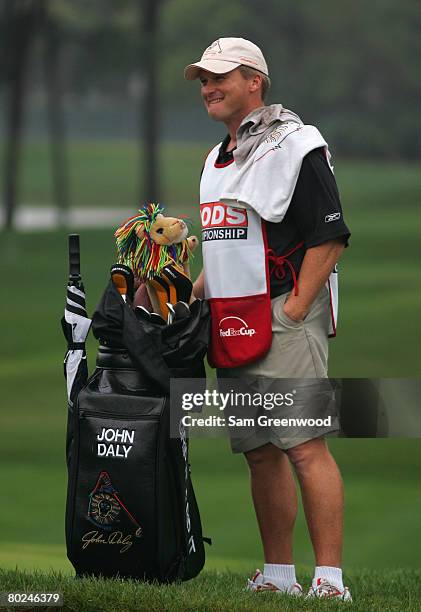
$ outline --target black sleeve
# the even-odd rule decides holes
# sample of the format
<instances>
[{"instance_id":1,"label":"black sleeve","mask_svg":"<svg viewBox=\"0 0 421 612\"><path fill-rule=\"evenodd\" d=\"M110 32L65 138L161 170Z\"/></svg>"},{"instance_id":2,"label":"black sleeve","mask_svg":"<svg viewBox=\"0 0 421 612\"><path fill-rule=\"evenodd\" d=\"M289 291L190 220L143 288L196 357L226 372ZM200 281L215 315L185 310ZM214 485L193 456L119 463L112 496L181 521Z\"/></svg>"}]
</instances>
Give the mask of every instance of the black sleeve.
<instances>
[{"instance_id":1,"label":"black sleeve","mask_svg":"<svg viewBox=\"0 0 421 612\"><path fill-rule=\"evenodd\" d=\"M350 232L343 218L343 214L338 191L335 179L326 159L324 149L320 148L312 151L304 157L292 200L288 212L296 227L297 231L307 248L315 246L336 238L342 238L347 245Z\"/></svg>"}]
</instances>

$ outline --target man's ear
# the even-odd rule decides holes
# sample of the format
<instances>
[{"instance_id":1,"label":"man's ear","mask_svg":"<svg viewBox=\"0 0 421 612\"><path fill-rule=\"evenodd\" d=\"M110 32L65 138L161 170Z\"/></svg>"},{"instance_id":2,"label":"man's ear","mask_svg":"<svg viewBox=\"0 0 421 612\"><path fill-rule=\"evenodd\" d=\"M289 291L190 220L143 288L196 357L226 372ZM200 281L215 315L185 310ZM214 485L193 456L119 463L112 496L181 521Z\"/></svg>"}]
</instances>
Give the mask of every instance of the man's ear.
<instances>
[{"instance_id":1,"label":"man's ear","mask_svg":"<svg viewBox=\"0 0 421 612\"><path fill-rule=\"evenodd\" d=\"M262 86L262 79L261 75L255 74L250 81L250 91L253 92L258 91Z\"/></svg>"}]
</instances>

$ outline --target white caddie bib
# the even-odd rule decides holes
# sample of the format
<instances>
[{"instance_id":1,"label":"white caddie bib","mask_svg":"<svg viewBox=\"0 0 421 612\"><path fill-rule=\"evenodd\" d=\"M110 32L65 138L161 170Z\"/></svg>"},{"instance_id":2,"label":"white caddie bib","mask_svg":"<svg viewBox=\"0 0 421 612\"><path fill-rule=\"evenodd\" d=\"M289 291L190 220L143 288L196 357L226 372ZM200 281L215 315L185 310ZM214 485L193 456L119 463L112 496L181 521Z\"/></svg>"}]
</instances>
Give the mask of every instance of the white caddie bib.
<instances>
[{"instance_id":1,"label":"white caddie bib","mask_svg":"<svg viewBox=\"0 0 421 612\"><path fill-rule=\"evenodd\" d=\"M233 160L225 164L216 164L220 146L220 142L210 152L205 162L200 185L200 208L201 212L203 264L205 279L205 298L209 301L211 313L211 339L208 355L209 363L215 367L225 368L241 366L263 357L270 348L272 340L272 326L269 269L269 251L266 238L265 222L255 210L242 201L224 198L228 185L234 185L240 171ZM329 336L336 335L336 325L338 298L337 273L335 268L327 283L330 295L331 322ZM291 198L282 204L281 219L286 214Z\"/></svg>"},{"instance_id":2,"label":"white caddie bib","mask_svg":"<svg viewBox=\"0 0 421 612\"><path fill-rule=\"evenodd\" d=\"M220 144L209 153L202 175L200 194L202 229L202 245L205 280L205 296L209 301L211 312L211 340L208 356L211 366L225 368L234 367L260 359L271 347L272 336L270 292L268 269L266 237L264 223L260 216L252 209L233 202L227 203L219 200L226 183L237 170L235 162L215 167Z\"/></svg>"}]
</instances>

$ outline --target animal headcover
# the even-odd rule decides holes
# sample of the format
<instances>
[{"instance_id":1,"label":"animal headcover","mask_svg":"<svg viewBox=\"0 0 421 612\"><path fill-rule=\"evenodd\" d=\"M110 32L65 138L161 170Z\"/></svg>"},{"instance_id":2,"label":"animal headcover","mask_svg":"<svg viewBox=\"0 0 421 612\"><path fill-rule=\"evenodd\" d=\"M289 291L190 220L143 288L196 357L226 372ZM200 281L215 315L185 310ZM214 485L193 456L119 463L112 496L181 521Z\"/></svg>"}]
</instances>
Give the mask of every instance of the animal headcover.
<instances>
[{"instance_id":1,"label":"animal headcover","mask_svg":"<svg viewBox=\"0 0 421 612\"><path fill-rule=\"evenodd\" d=\"M150 279L159 275L165 265L169 263L181 264L190 260L192 254L186 239L179 243L159 244L152 239L151 230L158 220L163 217L164 208L159 203L147 203L139 210L139 214L129 218L117 229L115 233L118 255L118 262L129 266L138 277L144 280Z\"/></svg>"}]
</instances>

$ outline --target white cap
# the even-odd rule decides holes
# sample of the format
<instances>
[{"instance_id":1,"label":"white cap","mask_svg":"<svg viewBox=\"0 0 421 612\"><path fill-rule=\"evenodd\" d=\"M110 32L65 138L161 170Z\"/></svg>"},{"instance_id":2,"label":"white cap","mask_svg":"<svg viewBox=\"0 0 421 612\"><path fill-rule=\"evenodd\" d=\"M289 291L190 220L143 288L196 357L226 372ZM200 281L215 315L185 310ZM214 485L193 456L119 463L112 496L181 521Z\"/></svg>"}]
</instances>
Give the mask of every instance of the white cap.
<instances>
[{"instance_id":1,"label":"white cap","mask_svg":"<svg viewBox=\"0 0 421 612\"><path fill-rule=\"evenodd\" d=\"M243 38L219 38L208 47L204 52L200 61L186 66L184 73L185 80L193 80L198 78L200 71L203 70L218 74L223 74L229 72L242 65L251 67L259 71L268 76L268 68L264 57L259 47L253 43Z\"/></svg>"}]
</instances>

